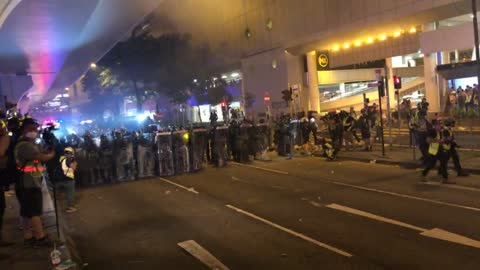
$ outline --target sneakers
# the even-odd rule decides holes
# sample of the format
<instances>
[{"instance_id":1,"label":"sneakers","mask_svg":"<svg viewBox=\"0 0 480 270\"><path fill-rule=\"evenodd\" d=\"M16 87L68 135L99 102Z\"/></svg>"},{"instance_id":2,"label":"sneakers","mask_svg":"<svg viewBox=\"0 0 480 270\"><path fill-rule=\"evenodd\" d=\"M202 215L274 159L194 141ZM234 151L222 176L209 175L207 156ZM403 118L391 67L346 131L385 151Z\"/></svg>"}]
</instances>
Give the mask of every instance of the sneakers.
<instances>
[{"instance_id":1,"label":"sneakers","mask_svg":"<svg viewBox=\"0 0 480 270\"><path fill-rule=\"evenodd\" d=\"M79 211L74 207L69 207L66 209L66 213L73 213Z\"/></svg>"}]
</instances>

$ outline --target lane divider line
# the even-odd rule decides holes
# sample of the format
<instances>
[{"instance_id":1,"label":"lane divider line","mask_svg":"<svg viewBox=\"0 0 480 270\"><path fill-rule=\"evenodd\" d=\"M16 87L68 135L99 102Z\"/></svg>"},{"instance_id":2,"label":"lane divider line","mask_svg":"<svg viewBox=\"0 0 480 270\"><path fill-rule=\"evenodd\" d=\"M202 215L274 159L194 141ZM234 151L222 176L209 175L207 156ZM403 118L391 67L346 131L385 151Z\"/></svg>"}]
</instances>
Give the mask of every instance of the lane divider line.
<instances>
[{"instance_id":1,"label":"lane divider line","mask_svg":"<svg viewBox=\"0 0 480 270\"><path fill-rule=\"evenodd\" d=\"M242 166L253 168L260 170L262 170L275 173L287 175L290 173L283 171L282 171L271 169L266 168L262 167L255 166L244 164L239 163L235 162L232 162L232 164Z\"/></svg>"},{"instance_id":2,"label":"lane divider line","mask_svg":"<svg viewBox=\"0 0 480 270\"><path fill-rule=\"evenodd\" d=\"M176 183L167 179L160 177L158 177L158 179L165 182L178 187L190 192L191 192L198 195L200 193L197 191L193 188L189 188L182 185Z\"/></svg>"},{"instance_id":3,"label":"lane divider line","mask_svg":"<svg viewBox=\"0 0 480 270\"><path fill-rule=\"evenodd\" d=\"M282 226L260 217L252 213L243 210L238 208L231 205L227 205L225 206L237 212L254 219L282 231L306 241L333 252L343 256L349 258L353 256L352 254L324 243L300 233L294 231L288 228Z\"/></svg>"},{"instance_id":4,"label":"lane divider line","mask_svg":"<svg viewBox=\"0 0 480 270\"><path fill-rule=\"evenodd\" d=\"M469 187L465 186L453 185L446 185L438 182L434 182L428 181L430 182L421 182L418 184L425 185L434 186L438 186L444 188L456 189L461 190L466 190L471 191L480 192L480 188Z\"/></svg>"},{"instance_id":5,"label":"lane divider line","mask_svg":"<svg viewBox=\"0 0 480 270\"><path fill-rule=\"evenodd\" d=\"M328 204L330 205L326 205L326 207L332 209L345 212L363 217L368 218L398 226L407 228L421 232L428 230L423 228L412 225L402 222L380 216L366 212L352 208L336 204Z\"/></svg>"},{"instance_id":6,"label":"lane divider line","mask_svg":"<svg viewBox=\"0 0 480 270\"><path fill-rule=\"evenodd\" d=\"M196 258L211 269L218 270L228 270L230 269L226 266L214 256L207 250L197 243L196 241L192 240L181 242L176 244L181 247L186 251Z\"/></svg>"},{"instance_id":7,"label":"lane divider line","mask_svg":"<svg viewBox=\"0 0 480 270\"><path fill-rule=\"evenodd\" d=\"M423 228L412 225L399 221L369 213L364 211L337 204L330 204L325 207L332 209L363 217L386 223L414 230L418 232L423 236L445 241L476 248L480 248L480 241L476 240L454 233L439 228L429 229Z\"/></svg>"},{"instance_id":8,"label":"lane divider line","mask_svg":"<svg viewBox=\"0 0 480 270\"><path fill-rule=\"evenodd\" d=\"M429 199L403 194L387 191L360 186L338 182L332 182L333 184L341 186L347 187L373 192L390 195L405 198L432 203L442 205L469 210L473 211L480 212L480 208L451 203L444 202L436 200Z\"/></svg>"}]
</instances>

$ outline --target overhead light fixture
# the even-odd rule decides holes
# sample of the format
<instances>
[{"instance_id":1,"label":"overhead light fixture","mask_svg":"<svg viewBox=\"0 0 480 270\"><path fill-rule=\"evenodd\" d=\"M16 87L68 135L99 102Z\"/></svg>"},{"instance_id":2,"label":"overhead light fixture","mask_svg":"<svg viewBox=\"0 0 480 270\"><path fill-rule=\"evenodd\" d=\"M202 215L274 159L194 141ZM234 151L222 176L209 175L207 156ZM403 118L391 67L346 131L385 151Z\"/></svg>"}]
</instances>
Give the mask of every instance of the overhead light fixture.
<instances>
[{"instance_id":1,"label":"overhead light fixture","mask_svg":"<svg viewBox=\"0 0 480 270\"><path fill-rule=\"evenodd\" d=\"M362 45L362 42L360 40L356 40L354 44L357 48L358 47Z\"/></svg>"},{"instance_id":2,"label":"overhead light fixture","mask_svg":"<svg viewBox=\"0 0 480 270\"><path fill-rule=\"evenodd\" d=\"M349 44L351 43L345 43L343 46L344 49L349 49L351 45Z\"/></svg>"},{"instance_id":3,"label":"overhead light fixture","mask_svg":"<svg viewBox=\"0 0 480 270\"><path fill-rule=\"evenodd\" d=\"M335 51L339 51L340 50L340 46L337 44L333 46L332 45L332 50Z\"/></svg>"},{"instance_id":4,"label":"overhead light fixture","mask_svg":"<svg viewBox=\"0 0 480 270\"><path fill-rule=\"evenodd\" d=\"M231 74L232 79L233 78L239 77L239 73L235 73L237 72Z\"/></svg>"},{"instance_id":5,"label":"overhead light fixture","mask_svg":"<svg viewBox=\"0 0 480 270\"><path fill-rule=\"evenodd\" d=\"M67 87L64 89L67 91L71 90Z\"/></svg>"},{"instance_id":6,"label":"overhead light fixture","mask_svg":"<svg viewBox=\"0 0 480 270\"><path fill-rule=\"evenodd\" d=\"M227 79L229 77L226 75L222 75L221 79L222 78L223 79Z\"/></svg>"},{"instance_id":7,"label":"overhead light fixture","mask_svg":"<svg viewBox=\"0 0 480 270\"><path fill-rule=\"evenodd\" d=\"M396 38L401 36L402 32L400 29L399 31L397 31L393 33L393 37Z\"/></svg>"},{"instance_id":8,"label":"overhead light fixture","mask_svg":"<svg viewBox=\"0 0 480 270\"><path fill-rule=\"evenodd\" d=\"M374 38L373 37L369 37L368 39L367 37L367 44L372 44L374 42Z\"/></svg>"},{"instance_id":9,"label":"overhead light fixture","mask_svg":"<svg viewBox=\"0 0 480 270\"><path fill-rule=\"evenodd\" d=\"M417 32L417 29L415 27L411 27L413 28L410 28L409 33L411 33L412 34Z\"/></svg>"},{"instance_id":10,"label":"overhead light fixture","mask_svg":"<svg viewBox=\"0 0 480 270\"><path fill-rule=\"evenodd\" d=\"M382 34L379 36L379 40L381 41L385 41L387 39L387 35L386 34Z\"/></svg>"},{"instance_id":11,"label":"overhead light fixture","mask_svg":"<svg viewBox=\"0 0 480 270\"><path fill-rule=\"evenodd\" d=\"M90 69L91 68L93 69L97 67L96 63L91 63L90 65Z\"/></svg>"}]
</instances>

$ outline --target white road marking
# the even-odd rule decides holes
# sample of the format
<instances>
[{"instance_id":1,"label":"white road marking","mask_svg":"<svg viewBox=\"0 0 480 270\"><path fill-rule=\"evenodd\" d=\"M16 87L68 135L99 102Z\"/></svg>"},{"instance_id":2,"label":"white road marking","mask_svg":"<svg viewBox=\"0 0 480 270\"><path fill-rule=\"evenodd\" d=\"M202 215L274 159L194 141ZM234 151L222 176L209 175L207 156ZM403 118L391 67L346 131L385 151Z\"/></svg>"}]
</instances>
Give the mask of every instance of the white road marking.
<instances>
[{"instance_id":1,"label":"white road marking","mask_svg":"<svg viewBox=\"0 0 480 270\"><path fill-rule=\"evenodd\" d=\"M387 223L414 230L420 232L420 235L427 237L433 238L454 243L468 246L476 248L480 248L480 241L475 240L464 236L443 230L438 228L430 229L423 228L408 224L403 222L380 216L363 211L348 207L336 204L332 204L325 206L328 208L344 212Z\"/></svg>"},{"instance_id":2,"label":"white road marking","mask_svg":"<svg viewBox=\"0 0 480 270\"><path fill-rule=\"evenodd\" d=\"M468 238L464 236L449 232L438 228L436 228L424 232L420 234L427 237L428 237L456 243L476 248L480 248L480 241Z\"/></svg>"},{"instance_id":3,"label":"white road marking","mask_svg":"<svg viewBox=\"0 0 480 270\"><path fill-rule=\"evenodd\" d=\"M287 233L314 244L320 247L331 251L338 254L349 258L353 256L352 254L329 245L318 241L303 234L299 233L287 228L267 220L256 215L235 207L231 205L227 205L225 206L237 212L262 222L268 225Z\"/></svg>"},{"instance_id":4,"label":"white road marking","mask_svg":"<svg viewBox=\"0 0 480 270\"><path fill-rule=\"evenodd\" d=\"M209 267L210 269L219 270L227 270L230 269L221 262L214 256L204 248L198 244L198 243L193 240L189 240L177 244L193 256Z\"/></svg>"},{"instance_id":5,"label":"white road marking","mask_svg":"<svg viewBox=\"0 0 480 270\"><path fill-rule=\"evenodd\" d=\"M407 228L421 232L427 231L427 229L422 228L398 221L373 214L352 208L349 207L336 204L328 204L330 205L326 205L326 207L332 209L341 211L360 216L368 218L387 223Z\"/></svg>"},{"instance_id":6,"label":"white road marking","mask_svg":"<svg viewBox=\"0 0 480 270\"><path fill-rule=\"evenodd\" d=\"M193 188L189 188L182 185L176 183L167 179L160 177L157 178L160 180L166 182L170 184L178 187L193 193L195 194L199 194L199 192L198 192Z\"/></svg>"},{"instance_id":7,"label":"white road marking","mask_svg":"<svg viewBox=\"0 0 480 270\"><path fill-rule=\"evenodd\" d=\"M255 166L244 164L233 162L232 163L232 164L242 166L253 168L266 171L282 174L286 175L290 174L288 172L282 171L271 169L266 168L262 167Z\"/></svg>"},{"instance_id":8,"label":"white road marking","mask_svg":"<svg viewBox=\"0 0 480 270\"><path fill-rule=\"evenodd\" d=\"M422 182L418 184L434 186L439 186L445 188L455 189L472 191L479 192L480 192L480 188L469 187L465 186L457 185L449 185L443 184L439 182L434 182L428 181L430 182Z\"/></svg>"},{"instance_id":9,"label":"white road marking","mask_svg":"<svg viewBox=\"0 0 480 270\"><path fill-rule=\"evenodd\" d=\"M349 184L338 182L332 182L333 184L352 188L373 192L390 195L405 198L422 201L428 202L441 205L464 209L473 211L480 212L480 208L476 208L474 207L457 204L444 202L436 200L428 199L425 198L408 195L393 192L376 189L360 186Z\"/></svg>"}]
</instances>

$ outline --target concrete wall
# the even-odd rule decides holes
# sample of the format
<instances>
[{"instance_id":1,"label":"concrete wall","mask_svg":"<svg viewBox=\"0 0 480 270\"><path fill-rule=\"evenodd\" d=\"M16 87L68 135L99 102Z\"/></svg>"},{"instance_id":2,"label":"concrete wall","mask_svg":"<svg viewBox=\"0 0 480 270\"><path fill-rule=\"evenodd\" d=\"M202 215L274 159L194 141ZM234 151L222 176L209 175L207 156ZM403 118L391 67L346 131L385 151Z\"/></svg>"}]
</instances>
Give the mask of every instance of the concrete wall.
<instances>
[{"instance_id":1,"label":"concrete wall","mask_svg":"<svg viewBox=\"0 0 480 270\"><path fill-rule=\"evenodd\" d=\"M284 50L277 49L261 54L242 59L243 88L245 93L251 93L255 95L256 101L251 109L247 109L247 113L254 111L256 113L261 112L265 112L264 97L265 92L269 92L271 97L271 102L273 103L282 101L281 97L282 97L281 91L288 88L288 82L289 74L287 66L287 56ZM276 63L276 68L273 68L272 64L275 59ZM291 73L292 78L295 73Z\"/></svg>"},{"instance_id":2,"label":"concrete wall","mask_svg":"<svg viewBox=\"0 0 480 270\"><path fill-rule=\"evenodd\" d=\"M304 0L300 1L282 0L165 0L157 10L157 18L154 24L160 33L174 31L191 33L194 39L200 44L207 44L214 50L229 53L232 59L265 51L276 47L291 48L297 47L294 54L299 54L319 48L324 48L335 41L342 42L341 38L350 38L354 33L363 36L372 32L389 31L398 27L410 27L414 25L421 25L427 22L469 13L470 0ZM274 28L269 32L265 26L270 18ZM245 38L245 31L248 27L252 35L250 39Z\"/></svg>"}]
</instances>

